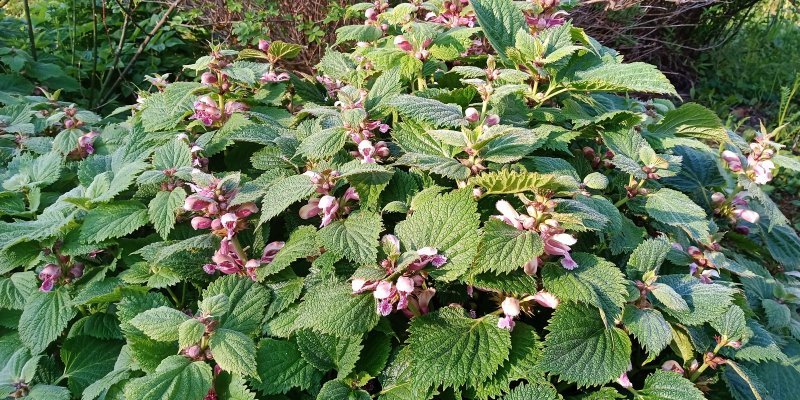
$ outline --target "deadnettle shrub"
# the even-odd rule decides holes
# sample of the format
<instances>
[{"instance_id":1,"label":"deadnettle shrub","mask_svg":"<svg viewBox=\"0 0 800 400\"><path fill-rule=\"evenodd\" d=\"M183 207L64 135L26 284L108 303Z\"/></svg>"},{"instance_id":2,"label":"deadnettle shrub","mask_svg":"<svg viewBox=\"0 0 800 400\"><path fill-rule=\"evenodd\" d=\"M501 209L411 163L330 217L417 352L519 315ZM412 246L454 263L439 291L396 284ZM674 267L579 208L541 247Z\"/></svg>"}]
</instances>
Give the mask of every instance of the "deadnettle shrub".
<instances>
[{"instance_id":1,"label":"deadnettle shrub","mask_svg":"<svg viewBox=\"0 0 800 400\"><path fill-rule=\"evenodd\" d=\"M650 64L630 63L568 22L557 1L452 0L421 3L360 3L347 13L356 24L342 27L313 76L282 68L301 49L293 44L263 41L255 48L238 51L218 48L185 69L195 72L196 81L174 82L156 74L136 105L116 111L116 119L131 110L128 120L113 123L54 99L1 96L2 190L0 204L0 395L36 399L379 399L383 400L617 398L656 399L789 399L798 393L800 239L762 188L777 173L798 169L798 161L784 154L765 129L751 144L725 128L712 112L694 103L677 106L678 96L666 78Z\"/></svg>"}]
</instances>

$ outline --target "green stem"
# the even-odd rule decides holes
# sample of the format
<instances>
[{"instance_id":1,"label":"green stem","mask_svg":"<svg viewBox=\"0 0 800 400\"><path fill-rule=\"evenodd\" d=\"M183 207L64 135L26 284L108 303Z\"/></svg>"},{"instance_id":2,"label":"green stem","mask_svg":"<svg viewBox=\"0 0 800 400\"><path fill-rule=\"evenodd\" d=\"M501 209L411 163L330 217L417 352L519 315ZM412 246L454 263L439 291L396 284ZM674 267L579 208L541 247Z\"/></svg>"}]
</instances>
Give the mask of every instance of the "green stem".
<instances>
[{"instance_id":1,"label":"green stem","mask_svg":"<svg viewBox=\"0 0 800 400\"><path fill-rule=\"evenodd\" d=\"M23 6L25 15L27 22L27 26L31 55L34 61L37 61L37 56L32 21L30 13L29 0L23 0Z\"/></svg>"},{"instance_id":2,"label":"green stem","mask_svg":"<svg viewBox=\"0 0 800 400\"><path fill-rule=\"evenodd\" d=\"M238 237L233 237L230 241L237 255L242 262L246 262L249 259L244 250L238 239Z\"/></svg>"},{"instance_id":3,"label":"green stem","mask_svg":"<svg viewBox=\"0 0 800 400\"><path fill-rule=\"evenodd\" d=\"M615 207L619 208L623 205L627 203L633 197L628 197L626 194L626 196L615 203ZM636 186L635 189L637 190L641 188L644 184L646 180L642 179L644 180L639 181Z\"/></svg>"},{"instance_id":4,"label":"green stem","mask_svg":"<svg viewBox=\"0 0 800 400\"><path fill-rule=\"evenodd\" d=\"M700 376L709 366L709 365L704 359L704 363L690 376L690 381L695 382ZM715 357L722 347L724 347L727 343L727 338L722 338L712 352Z\"/></svg>"},{"instance_id":5,"label":"green stem","mask_svg":"<svg viewBox=\"0 0 800 400\"><path fill-rule=\"evenodd\" d=\"M173 301L177 308L179 304L180 303L176 295L172 290L170 287L166 287L166 289Z\"/></svg>"}]
</instances>

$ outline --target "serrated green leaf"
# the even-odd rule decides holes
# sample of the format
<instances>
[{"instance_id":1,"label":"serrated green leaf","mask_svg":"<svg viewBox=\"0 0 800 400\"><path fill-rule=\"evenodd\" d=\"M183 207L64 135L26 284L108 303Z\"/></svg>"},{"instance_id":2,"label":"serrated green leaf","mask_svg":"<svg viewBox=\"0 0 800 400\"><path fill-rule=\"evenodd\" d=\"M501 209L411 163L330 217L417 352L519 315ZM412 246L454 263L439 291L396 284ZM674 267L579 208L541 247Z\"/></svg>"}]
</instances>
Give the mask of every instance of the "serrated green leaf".
<instances>
[{"instance_id":1,"label":"serrated green leaf","mask_svg":"<svg viewBox=\"0 0 800 400\"><path fill-rule=\"evenodd\" d=\"M598 308L603 321L610 327L620 315L627 293L624 276L621 271L610 262L590 254L582 253L573 253L572 257L579 266L574 270L570 271L557 264L547 264L542 272L542 280L546 289L562 301L584 303Z\"/></svg>"},{"instance_id":2,"label":"serrated green leaf","mask_svg":"<svg viewBox=\"0 0 800 400\"><path fill-rule=\"evenodd\" d=\"M341 127L334 127L321 130L311 135L303 140L298 148L298 152L307 158L313 160L320 160L332 156L344 147L347 139L347 130Z\"/></svg>"},{"instance_id":3,"label":"serrated green leaf","mask_svg":"<svg viewBox=\"0 0 800 400\"><path fill-rule=\"evenodd\" d=\"M68 379L68 385L72 393L81 393L91 384L103 377L114 369L114 364L122 346L120 342L96 339L83 336L79 336L66 340L60 351L61 359L64 364L64 374Z\"/></svg>"},{"instance_id":4,"label":"serrated green leaf","mask_svg":"<svg viewBox=\"0 0 800 400\"><path fill-rule=\"evenodd\" d=\"M484 224L484 233L479 246L478 253L475 263L480 272L490 271L508 273L520 269L524 264L543 253L544 245L539 235L534 232L523 230L519 230L497 219L492 218Z\"/></svg>"},{"instance_id":5,"label":"serrated green leaf","mask_svg":"<svg viewBox=\"0 0 800 400\"><path fill-rule=\"evenodd\" d=\"M630 361L631 343L627 335L617 327L607 328L595 309L585 305L561 304L557 309L547 328L549 332L546 336L542 367L551 372L559 375L560 379L577 383L579 387L600 385L616 379L626 371Z\"/></svg>"},{"instance_id":6,"label":"serrated green leaf","mask_svg":"<svg viewBox=\"0 0 800 400\"><path fill-rule=\"evenodd\" d=\"M212 371L210 366L202 361L193 361L181 355L174 355L164 359L153 373L130 381L125 387L125 397L131 399L173 400L200 399L204 397L212 386Z\"/></svg>"},{"instance_id":7,"label":"serrated green leaf","mask_svg":"<svg viewBox=\"0 0 800 400\"><path fill-rule=\"evenodd\" d=\"M0 278L0 308L16 310L20 310L24 309L25 304L30 295L35 292L37 285L36 275L31 271L26 272L18 272L13 274L6 278Z\"/></svg>"},{"instance_id":8,"label":"serrated green leaf","mask_svg":"<svg viewBox=\"0 0 800 400\"><path fill-rule=\"evenodd\" d=\"M193 102L197 97L192 93L202 85L197 82L177 82L167 86L163 92L159 92L149 95L142 104L142 124L147 132L155 132L174 128L192 109Z\"/></svg>"},{"instance_id":9,"label":"serrated green leaf","mask_svg":"<svg viewBox=\"0 0 800 400\"><path fill-rule=\"evenodd\" d=\"M216 329L209 339L209 347L211 350L215 361L223 370L234 373L239 373L246 376L257 376L255 355L256 353L256 348L252 340L247 336L240 332L228 329Z\"/></svg>"},{"instance_id":10,"label":"serrated green leaf","mask_svg":"<svg viewBox=\"0 0 800 400\"><path fill-rule=\"evenodd\" d=\"M470 3L475 10L475 14L482 30L487 39L498 54L504 59L506 58L506 52L508 48L514 47L517 32L527 27L525 18L521 10L516 7L512 1L508 0L471 0Z\"/></svg>"},{"instance_id":11,"label":"serrated green leaf","mask_svg":"<svg viewBox=\"0 0 800 400\"><path fill-rule=\"evenodd\" d=\"M148 216L150 221L154 226L159 235L165 240L174 226L176 218L176 212L184 203L186 196L186 192L181 188L177 188L170 192L164 191L159 191L149 204L148 209Z\"/></svg>"},{"instance_id":12,"label":"serrated green leaf","mask_svg":"<svg viewBox=\"0 0 800 400\"><path fill-rule=\"evenodd\" d=\"M262 203L261 216L259 222L260 225L268 221L282 212L292 204L308 197L314 192L315 186L307 176L301 175L296 175L284 178L274 181L265 193Z\"/></svg>"},{"instance_id":13,"label":"serrated green leaf","mask_svg":"<svg viewBox=\"0 0 800 400\"><path fill-rule=\"evenodd\" d=\"M660 267L672 247L670 242L661 236L657 238L651 238L638 245L631 255L626 266L627 274L630 279L641 279L643 274L649 271L653 271L654 273L658 273Z\"/></svg>"},{"instance_id":14,"label":"serrated green leaf","mask_svg":"<svg viewBox=\"0 0 800 400\"><path fill-rule=\"evenodd\" d=\"M692 238L701 242L707 242L710 234L708 224L706 212L692 201L689 197L682 193L668 188L663 188L648 196L645 207L649 215L659 222L682 229L688 233Z\"/></svg>"},{"instance_id":15,"label":"serrated green leaf","mask_svg":"<svg viewBox=\"0 0 800 400\"><path fill-rule=\"evenodd\" d=\"M585 91L618 92L633 92L677 95L676 90L670 82L655 66L640 62L626 64L606 63L594 68L578 72L570 85L574 89Z\"/></svg>"},{"instance_id":16,"label":"serrated green leaf","mask_svg":"<svg viewBox=\"0 0 800 400\"><path fill-rule=\"evenodd\" d=\"M175 139L162 146L155 150L153 158L153 164L155 169L163 171L170 169L176 169L183 167L192 167L192 158L190 149L188 144L181 140Z\"/></svg>"},{"instance_id":17,"label":"serrated green leaf","mask_svg":"<svg viewBox=\"0 0 800 400\"><path fill-rule=\"evenodd\" d=\"M770 328L777 329L788 327L791 320L791 311L786 305L771 299L763 299L761 303L762 307L764 308L767 319L767 324Z\"/></svg>"},{"instance_id":18,"label":"serrated green leaf","mask_svg":"<svg viewBox=\"0 0 800 400\"><path fill-rule=\"evenodd\" d=\"M336 40L335 44L339 44L348 41L371 42L380 38L383 34L380 28L373 25L365 25L350 25L339 27L336 31Z\"/></svg>"},{"instance_id":19,"label":"serrated green leaf","mask_svg":"<svg viewBox=\"0 0 800 400\"><path fill-rule=\"evenodd\" d=\"M32 294L28 299L19 320L18 332L24 339L25 346L29 348L34 355L41 352L61 334L76 313L73 307L68 293L63 287L49 292L42 292L38 291Z\"/></svg>"},{"instance_id":20,"label":"serrated green leaf","mask_svg":"<svg viewBox=\"0 0 800 400\"><path fill-rule=\"evenodd\" d=\"M297 328L309 328L318 332L343 337L362 334L372 329L378 322L379 318L376 301L371 294L353 294L350 285L345 283L325 283L314 288L306 294L300 306L299 314L295 322Z\"/></svg>"},{"instance_id":21,"label":"serrated green leaf","mask_svg":"<svg viewBox=\"0 0 800 400\"><path fill-rule=\"evenodd\" d=\"M411 368L415 377L431 385L440 385L457 387L466 384L474 385L493 375L508 356L511 345L509 331L497 328L497 317L490 315L477 319L470 319L463 310L448 307L427 315L413 319L409 330L408 349L411 359Z\"/></svg>"},{"instance_id":22,"label":"serrated green leaf","mask_svg":"<svg viewBox=\"0 0 800 400\"><path fill-rule=\"evenodd\" d=\"M649 376L645 380L644 388L639 391L637 398L644 400L704 400L705 396L693 383L679 374L669 371L658 370Z\"/></svg>"},{"instance_id":23,"label":"serrated green leaf","mask_svg":"<svg viewBox=\"0 0 800 400\"><path fill-rule=\"evenodd\" d=\"M433 247L437 249L439 254L443 254L448 257L447 263L430 274L446 280L452 280L463 274L470 266L475 256L480 237L478 228L479 222L479 216L477 212L477 205L472 196L471 190L463 189L442 195L438 195L415 206L413 214L404 221L396 225L396 233L407 249L415 250L427 247Z\"/></svg>"},{"instance_id":24,"label":"serrated green leaf","mask_svg":"<svg viewBox=\"0 0 800 400\"><path fill-rule=\"evenodd\" d=\"M322 372L326 372L335 369L339 378L344 378L352 372L358 360L359 354L363 348L360 337L339 337L315 332L308 329L303 329L296 332L297 345L304 359Z\"/></svg>"},{"instance_id":25,"label":"serrated green leaf","mask_svg":"<svg viewBox=\"0 0 800 400\"><path fill-rule=\"evenodd\" d=\"M559 186L554 182L554 176L549 174L541 174L534 172L521 172L504 169L499 171L485 172L470 179L470 183L482 187L485 191L485 195L496 194L506 194L519 193L529 191L536 191L542 189L554 189Z\"/></svg>"},{"instance_id":26,"label":"serrated green leaf","mask_svg":"<svg viewBox=\"0 0 800 400\"><path fill-rule=\"evenodd\" d=\"M717 284L704 284L694 277L682 275L666 275L658 277L658 282L672 287L686 302L689 307L689 312L683 312L665 307L661 310L687 325L700 325L715 319L724 313L731 304L733 295L737 290Z\"/></svg>"},{"instance_id":27,"label":"serrated green leaf","mask_svg":"<svg viewBox=\"0 0 800 400\"><path fill-rule=\"evenodd\" d=\"M121 237L129 234L147 223L148 219L146 207L142 203L132 200L127 200L107 204L103 204L89 211L84 220L80 233L81 240L92 243L100 242L108 239Z\"/></svg>"},{"instance_id":28,"label":"serrated green leaf","mask_svg":"<svg viewBox=\"0 0 800 400\"><path fill-rule=\"evenodd\" d=\"M649 133L657 137L684 136L693 137L705 140L710 140L718 142L729 142L728 136L719 117L712 111L696 103L685 103L676 109L668 111L658 123L648 127Z\"/></svg>"},{"instance_id":29,"label":"serrated green leaf","mask_svg":"<svg viewBox=\"0 0 800 400\"><path fill-rule=\"evenodd\" d=\"M179 348L184 349L200 342L205 332L205 325L196 319L188 319L180 324L178 328L178 340Z\"/></svg>"},{"instance_id":30,"label":"serrated green leaf","mask_svg":"<svg viewBox=\"0 0 800 400\"><path fill-rule=\"evenodd\" d=\"M690 310L689 306L682 296L675 291L672 287L661 283L655 283L650 286L651 290L650 291L655 299L669 309L679 312L689 312Z\"/></svg>"},{"instance_id":31,"label":"serrated green leaf","mask_svg":"<svg viewBox=\"0 0 800 400\"><path fill-rule=\"evenodd\" d=\"M746 328L746 321L744 312L738 305L731 305L726 312L714 320L710 322L711 326L727 341L738 341L742 339Z\"/></svg>"},{"instance_id":32,"label":"serrated green leaf","mask_svg":"<svg viewBox=\"0 0 800 400\"><path fill-rule=\"evenodd\" d=\"M440 156L416 153L404 153L396 162L397 164L415 167L441 175L451 179L462 180L467 179L471 171L457 160L449 157Z\"/></svg>"},{"instance_id":33,"label":"serrated green leaf","mask_svg":"<svg viewBox=\"0 0 800 400\"><path fill-rule=\"evenodd\" d=\"M332 380L325 383L322 387L316 399L317 400L370 400L371 398L369 393L361 389L355 388L340 380Z\"/></svg>"},{"instance_id":34,"label":"serrated green leaf","mask_svg":"<svg viewBox=\"0 0 800 400\"><path fill-rule=\"evenodd\" d=\"M257 370L261 381L253 384L255 388L267 395L272 394L285 393L295 387L305 390L310 388L321 379L322 374L303 358L294 339L287 341L266 338L259 342L257 354Z\"/></svg>"},{"instance_id":35,"label":"serrated green leaf","mask_svg":"<svg viewBox=\"0 0 800 400\"><path fill-rule=\"evenodd\" d=\"M504 397L503 400L529 400L533 399L542 400L558 400L561 398L558 394L557 390L550 384L546 382L534 382L518 386Z\"/></svg>"},{"instance_id":36,"label":"serrated green leaf","mask_svg":"<svg viewBox=\"0 0 800 400\"><path fill-rule=\"evenodd\" d=\"M660 312L654 309L640 309L629 305L625 307L623 318L623 323L647 352L651 358L657 356L669 344L672 339L672 332L669 325L665 320Z\"/></svg>"},{"instance_id":37,"label":"serrated green leaf","mask_svg":"<svg viewBox=\"0 0 800 400\"><path fill-rule=\"evenodd\" d=\"M445 127L458 127L464 125L466 122L459 107L455 105L443 103L437 100L410 95L399 95L389 101L389 105L397 109L400 114L407 118L426 123L438 128Z\"/></svg>"},{"instance_id":38,"label":"serrated green leaf","mask_svg":"<svg viewBox=\"0 0 800 400\"><path fill-rule=\"evenodd\" d=\"M228 275L214 281L203 292L203 297L208 298L223 293L229 300L231 306L228 312L219 317L219 327L236 331L252 336L258 332L264 315L265 309L270 299L270 292L250 279L234 275Z\"/></svg>"},{"instance_id":39,"label":"serrated green leaf","mask_svg":"<svg viewBox=\"0 0 800 400\"><path fill-rule=\"evenodd\" d=\"M151 338L158 341L177 341L179 336L178 331L179 326L185 321L189 319L188 315L169 307L163 306L145 311L129 321L130 323Z\"/></svg>"},{"instance_id":40,"label":"serrated green leaf","mask_svg":"<svg viewBox=\"0 0 800 400\"><path fill-rule=\"evenodd\" d=\"M327 249L335 252L358 264L376 263L379 235L383 229L381 215L361 211L352 214L343 220L335 221L320 230L317 236L320 241Z\"/></svg>"}]
</instances>

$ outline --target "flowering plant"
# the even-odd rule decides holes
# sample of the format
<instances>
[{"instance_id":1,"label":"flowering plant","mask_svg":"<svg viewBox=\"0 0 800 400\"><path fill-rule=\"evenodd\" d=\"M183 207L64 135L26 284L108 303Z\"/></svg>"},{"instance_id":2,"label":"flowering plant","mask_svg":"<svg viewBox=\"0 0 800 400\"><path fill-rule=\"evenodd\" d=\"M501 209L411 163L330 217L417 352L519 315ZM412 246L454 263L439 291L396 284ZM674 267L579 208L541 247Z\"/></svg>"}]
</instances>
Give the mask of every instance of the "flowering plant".
<instances>
[{"instance_id":1,"label":"flowering plant","mask_svg":"<svg viewBox=\"0 0 800 400\"><path fill-rule=\"evenodd\" d=\"M216 49L187 68L196 72L198 82L172 82L153 78L153 92L142 92L127 121L113 123L52 99L0 97L3 191L0 195L0 388L4 397L40 399L433 399L635 398L639 399L790 398L798 391L800 239L761 187L784 169L798 170L797 160L783 154L765 130L752 144L725 128L712 112L692 102L678 106L658 95L678 97L670 82L653 65L629 63L570 24L556 1L456 0L388 4L379 0L349 7L364 23L344 27L312 76L281 69L300 49L290 43L261 41L253 50Z\"/></svg>"}]
</instances>

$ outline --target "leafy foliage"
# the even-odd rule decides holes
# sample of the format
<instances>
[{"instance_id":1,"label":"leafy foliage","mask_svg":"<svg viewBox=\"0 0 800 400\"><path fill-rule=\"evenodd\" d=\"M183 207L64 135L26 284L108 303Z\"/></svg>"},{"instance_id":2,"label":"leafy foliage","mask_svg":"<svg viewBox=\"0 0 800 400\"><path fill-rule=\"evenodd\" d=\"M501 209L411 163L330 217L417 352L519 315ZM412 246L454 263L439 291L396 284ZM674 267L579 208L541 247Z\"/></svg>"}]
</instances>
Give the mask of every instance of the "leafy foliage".
<instances>
[{"instance_id":1,"label":"leafy foliage","mask_svg":"<svg viewBox=\"0 0 800 400\"><path fill-rule=\"evenodd\" d=\"M762 186L772 179L771 159L790 167L766 131L750 145L701 106L639 95L676 95L676 91L653 65L629 63L564 20L551 3L478 0L466 3L353 4L347 15L364 15L366 22L338 28L336 44L309 74L284 69L302 48L277 40L239 51L217 47L188 67L201 82L160 83L137 106L119 110L111 121L57 100L0 94L0 286L0 389L15 398L83 399L471 399L639 398L643 399L786 398L797 390L800 319L798 312L797 235Z\"/></svg>"}]
</instances>

